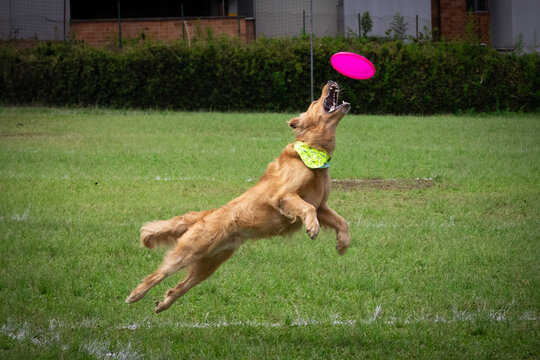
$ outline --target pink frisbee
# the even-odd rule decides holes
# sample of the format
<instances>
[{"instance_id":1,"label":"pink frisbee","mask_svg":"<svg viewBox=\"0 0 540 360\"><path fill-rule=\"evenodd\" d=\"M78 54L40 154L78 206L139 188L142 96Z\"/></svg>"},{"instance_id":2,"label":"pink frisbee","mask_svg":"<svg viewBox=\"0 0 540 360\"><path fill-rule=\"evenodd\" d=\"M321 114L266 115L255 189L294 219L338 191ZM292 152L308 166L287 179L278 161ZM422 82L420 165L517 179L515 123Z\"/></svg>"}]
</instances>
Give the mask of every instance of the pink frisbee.
<instances>
[{"instance_id":1,"label":"pink frisbee","mask_svg":"<svg viewBox=\"0 0 540 360\"><path fill-rule=\"evenodd\" d=\"M335 54L331 58L331 64L334 68L337 71L343 75L355 79L369 79L374 75L376 71L375 67L369 60L362 56L354 53L348 52L340 52Z\"/></svg>"}]
</instances>

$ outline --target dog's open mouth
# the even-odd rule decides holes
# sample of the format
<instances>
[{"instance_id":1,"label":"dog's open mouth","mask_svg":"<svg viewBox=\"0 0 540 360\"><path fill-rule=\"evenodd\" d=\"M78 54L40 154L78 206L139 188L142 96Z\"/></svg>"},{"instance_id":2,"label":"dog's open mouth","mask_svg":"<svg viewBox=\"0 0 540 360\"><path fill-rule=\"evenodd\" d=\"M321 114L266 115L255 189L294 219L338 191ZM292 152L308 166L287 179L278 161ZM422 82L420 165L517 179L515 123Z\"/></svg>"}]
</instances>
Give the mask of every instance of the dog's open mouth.
<instances>
[{"instance_id":1,"label":"dog's open mouth","mask_svg":"<svg viewBox=\"0 0 540 360\"><path fill-rule=\"evenodd\" d=\"M342 101L342 103L338 105L339 95L339 88L338 84L332 81L329 81L329 87L328 94L325 99L323 103L324 109L327 113L332 113L334 112L343 106L349 106L349 103Z\"/></svg>"}]
</instances>

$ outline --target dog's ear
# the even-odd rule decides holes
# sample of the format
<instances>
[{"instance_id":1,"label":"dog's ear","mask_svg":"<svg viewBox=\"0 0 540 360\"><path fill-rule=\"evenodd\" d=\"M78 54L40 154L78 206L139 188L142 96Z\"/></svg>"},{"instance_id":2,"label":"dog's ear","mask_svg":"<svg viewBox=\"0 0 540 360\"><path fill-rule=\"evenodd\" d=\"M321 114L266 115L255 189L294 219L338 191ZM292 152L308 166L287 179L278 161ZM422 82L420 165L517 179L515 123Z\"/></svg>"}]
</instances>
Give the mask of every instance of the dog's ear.
<instances>
[{"instance_id":1,"label":"dog's ear","mask_svg":"<svg viewBox=\"0 0 540 360\"><path fill-rule=\"evenodd\" d=\"M288 125L292 128L295 129L299 128L301 123L301 118L299 117L295 117L297 118L292 118L292 119L288 121Z\"/></svg>"}]
</instances>

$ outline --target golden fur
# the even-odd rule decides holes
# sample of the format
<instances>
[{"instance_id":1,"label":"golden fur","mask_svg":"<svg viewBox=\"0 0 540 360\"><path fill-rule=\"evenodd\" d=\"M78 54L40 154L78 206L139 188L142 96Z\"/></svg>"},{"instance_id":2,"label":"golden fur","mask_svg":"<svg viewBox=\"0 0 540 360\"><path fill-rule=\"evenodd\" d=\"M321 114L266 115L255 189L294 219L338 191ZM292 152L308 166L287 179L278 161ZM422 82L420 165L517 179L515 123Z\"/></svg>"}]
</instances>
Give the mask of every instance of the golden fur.
<instances>
[{"instance_id":1,"label":"golden fur","mask_svg":"<svg viewBox=\"0 0 540 360\"><path fill-rule=\"evenodd\" d=\"M329 169L308 169L290 143L278 158L269 164L265 174L253 188L220 208L199 212L191 212L171 219L147 223L141 229L141 244L149 248L164 245L171 247L160 267L133 290L125 302L131 303L142 299L149 290L170 275L183 268L187 268L187 277L174 288L167 291L164 300L156 303L155 308L156 313L166 310L190 289L212 275L222 263L226 261L242 243L249 239L265 238L298 230L303 223L311 239L318 235L320 223L336 230L338 254L344 254L351 242L347 222L326 204L330 190ZM331 81L324 87L320 99L312 103L307 111L288 122L295 132L296 140L332 154L334 150L336 126L349 110L348 102L337 106L338 85Z\"/></svg>"}]
</instances>

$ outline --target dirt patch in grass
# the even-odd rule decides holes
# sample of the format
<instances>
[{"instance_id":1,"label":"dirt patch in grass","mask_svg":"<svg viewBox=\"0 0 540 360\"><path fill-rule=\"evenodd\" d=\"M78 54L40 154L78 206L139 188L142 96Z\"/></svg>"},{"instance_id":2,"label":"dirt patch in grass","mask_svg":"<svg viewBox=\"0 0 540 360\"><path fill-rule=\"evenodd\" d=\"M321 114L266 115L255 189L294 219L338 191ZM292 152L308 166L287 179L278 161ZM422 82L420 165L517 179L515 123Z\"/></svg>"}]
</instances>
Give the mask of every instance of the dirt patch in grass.
<instances>
[{"instance_id":1,"label":"dirt patch in grass","mask_svg":"<svg viewBox=\"0 0 540 360\"><path fill-rule=\"evenodd\" d=\"M434 187L434 181L431 179L392 179L370 178L363 179L332 179L332 187L336 189L347 191L374 190L385 190L392 191L390 190L407 191L417 189L428 189Z\"/></svg>"}]
</instances>

